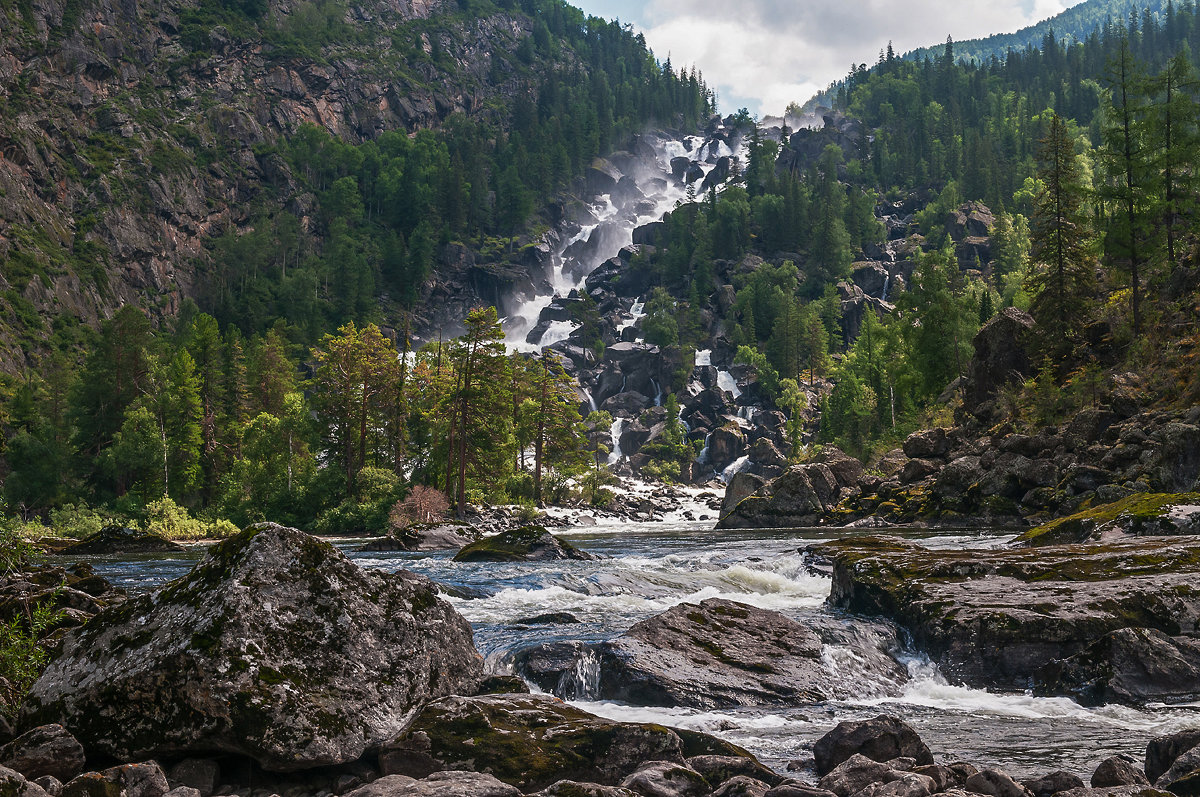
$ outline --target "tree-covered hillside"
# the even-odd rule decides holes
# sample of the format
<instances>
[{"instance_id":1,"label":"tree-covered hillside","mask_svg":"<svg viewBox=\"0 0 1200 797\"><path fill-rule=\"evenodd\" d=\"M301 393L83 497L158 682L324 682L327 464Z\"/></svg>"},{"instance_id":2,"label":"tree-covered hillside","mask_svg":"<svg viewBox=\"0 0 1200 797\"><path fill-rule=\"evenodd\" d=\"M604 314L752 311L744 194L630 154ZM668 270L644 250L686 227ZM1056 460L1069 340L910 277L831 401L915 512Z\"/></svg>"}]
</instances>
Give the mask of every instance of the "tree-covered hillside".
<instances>
[{"instance_id":1,"label":"tree-covered hillside","mask_svg":"<svg viewBox=\"0 0 1200 797\"><path fill-rule=\"evenodd\" d=\"M1049 37L1065 43L1083 42L1094 32L1101 32L1106 27L1123 23L1129 19L1131 13L1139 17L1139 26L1147 19L1161 22L1166 16L1173 0L1086 0L1050 18L1012 33L998 34L979 39L968 40L954 43L956 58L979 63L993 57L1004 58L1010 50L1024 50L1030 47L1040 48ZM903 55L906 60L918 61L939 56L943 50L942 45L916 49ZM1179 9L1183 4L1176 4L1174 8Z\"/></svg>"}]
</instances>

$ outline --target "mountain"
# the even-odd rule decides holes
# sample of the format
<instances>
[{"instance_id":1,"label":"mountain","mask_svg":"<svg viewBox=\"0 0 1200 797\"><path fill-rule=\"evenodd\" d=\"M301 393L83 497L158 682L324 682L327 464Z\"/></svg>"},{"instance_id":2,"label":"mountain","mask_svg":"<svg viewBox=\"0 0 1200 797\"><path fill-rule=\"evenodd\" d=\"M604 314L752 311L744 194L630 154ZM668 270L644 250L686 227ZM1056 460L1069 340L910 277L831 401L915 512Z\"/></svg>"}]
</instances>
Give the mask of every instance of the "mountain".
<instances>
[{"instance_id":1,"label":"mountain","mask_svg":"<svg viewBox=\"0 0 1200 797\"><path fill-rule=\"evenodd\" d=\"M640 36L554 0L460 0L365 0L1 0L0 16L0 371L17 372L50 348L72 349L120 305L137 303L159 320L177 314L194 302L251 333L283 318L299 343L354 317L419 313L426 283L437 276L445 243L458 242L499 266L531 241L539 211L598 155L654 119L684 126L707 114L710 99L695 73L683 77L656 63Z\"/></svg>"},{"instance_id":2,"label":"mountain","mask_svg":"<svg viewBox=\"0 0 1200 797\"><path fill-rule=\"evenodd\" d=\"M1011 50L1023 50L1028 47L1040 47L1047 36L1052 34L1058 41L1082 41L1094 32L1101 31L1108 25L1129 20L1131 13L1136 14L1140 26L1146 13L1157 22L1166 16L1170 0L1086 0L1053 17L1015 32L953 43L953 51L956 58L969 61L984 61L994 56L1002 58ZM907 52L903 59L918 61L928 58L936 59L944 53L944 44L937 44Z\"/></svg>"}]
</instances>

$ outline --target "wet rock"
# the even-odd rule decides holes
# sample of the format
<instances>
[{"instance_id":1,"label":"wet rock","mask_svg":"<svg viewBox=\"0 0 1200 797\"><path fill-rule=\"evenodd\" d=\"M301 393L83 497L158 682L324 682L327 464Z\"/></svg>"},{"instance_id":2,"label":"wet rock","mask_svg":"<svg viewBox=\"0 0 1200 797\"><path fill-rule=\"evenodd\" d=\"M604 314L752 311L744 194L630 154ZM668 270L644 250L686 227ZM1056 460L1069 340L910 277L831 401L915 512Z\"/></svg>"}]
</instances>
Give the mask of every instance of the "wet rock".
<instances>
[{"instance_id":1,"label":"wet rock","mask_svg":"<svg viewBox=\"0 0 1200 797\"><path fill-rule=\"evenodd\" d=\"M565 560L590 560L596 557L549 533L545 528L538 526L526 526L483 539L465 547L455 555L454 562L499 562Z\"/></svg>"},{"instance_id":2,"label":"wet rock","mask_svg":"<svg viewBox=\"0 0 1200 797\"><path fill-rule=\"evenodd\" d=\"M661 726L614 722L596 717L546 695L450 697L426 705L402 734L381 746L379 760L382 773L423 777L432 772L453 769L483 770L524 791L534 791L565 779L613 786L649 760L683 764L685 744L678 733Z\"/></svg>"},{"instance_id":3,"label":"wet rock","mask_svg":"<svg viewBox=\"0 0 1200 797\"><path fill-rule=\"evenodd\" d=\"M734 475L729 481L720 511L722 516L726 515L743 499L753 494L765 484L764 479L758 475L743 471Z\"/></svg>"},{"instance_id":4,"label":"wet rock","mask_svg":"<svg viewBox=\"0 0 1200 797\"><path fill-rule=\"evenodd\" d=\"M1085 788L1086 784L1075 774L1060 770L1038 778L1022 781L1022 785L1036 797L1051 797L1057 793L1080 788Z\"/></svg>"},{"instance_id":5,"label":"wet rock","mask_svg":"<svg viewBox=\"0 0 1200 797\"><path fill-rule=\"evenodd\" d=\"M708 599L697 605L681 604L660 615L637 623L627 633L601 646L600 689L604 697L640 705L681 706L712 708L745 705L801 705L819 701L829 694L828 676L821 663L822 641L817 634L781 614L722 599Z\"/></svg>"},{"instance_id":6,"label":"wet rock","mask_svg":"<svg viewBox=\"0 0 1200 797\"><path fill-rule=\"evenodd\" d=\"M360 569L332 546L293 529L262 523L212 548L206 558L187 576L100 615L65 639L62 653L33 686L22 711L26 723L60 722L70 728L88 751L122 760L215 751L250 756L268 770L286 771L356 761L369 746L392 736L412 715L420 701L455 691L477 680L482 669L468 623L437 597L437 587L425 577L405 572L391 574Z\"/></svg>"},{"instance_id":7,"label":"wet rock","mask_svg":"<svg viewBox=\"0 0 1200 797\"><path fill-rule=\"evenodd\" d=\"M1091 786L1095 788L1123 786L1151 785L1146 776L1129 757L1117 755L1104 759L1098 766L1091 777Z\"/></svg>"},{"instance_id":8,"label":"wet rock","mask_svg":"<svg viewBox=\"0 0 1200 797\"><path fill-rule=\"evenodd\" d=\"M47 775L35 779L31 782L40 787L51 797L59 797L63 788L63 783L53 776Z\"/></svg>"},{"instance_id":9,"label":"wet rock","mask_svg":"<svg viewBox=\"0 0 1200 797\"><path fill-rule=\"evenodd\" d=\"M1148 786L1121 786L1117 787L1089 788L1073 789L1059 793L1059 797L1182 797L1178 794L1172 796L1171 792Z\"/></svg>"},{"instance_id":10,"label":"wet rock","mask_svg":"<svg viewBox=\"0 0 1200 797\"><path fill-rule=\"evenodd\" d=\"M1106 634L1125 628L1147 627L1171 635L1191 627L1200 612L1200 537L1149 537L1111 543L989 551L933 551L895 538L875 537L826 543L806 549L814 559L834 564L830 605L867 615L883 616L902 624L949 678L977 687L1025 690L1031 685L1047 694L1064 693L1047 674L1050 663L1079 654ZM1147 678L1137 695L1138 701L1170 697L1153 694L1155 681Z\"/></svg>"},{"instance_id":11,"label":"wet rock","mask_svg":"<svg viewBox=\"0 0 1200 797\"><path fill-rule=\"evenodd\" d=\"M68 781L83 771L86 760L84 748L61 724L50 724L34 728L0 748L0 764L19 772L31 781L43 776L52 776L63 782Z\"/></svg>"},{"instance_id":12,"label":"wet rock","mask_svg":"<svg viewBox=\"0 0 1200 797\"><path fill-rule=\"evenodd\" d=\"M965 791L996 797L1029 797L1030 792L1006 773L995 769L985 769L967 779L964 786Z\"/></svg>"},{"instance_id":13,"label":"wet rock","mask_svg":"<svg viewBox=\"0 0 1200 797\"><path fill-rule=\"evenodd\" d=\"M1188 702L1200 698L1200 640L1186 636L1171 637L1155 629L1123 628L1107 634L1079 653L1048 665L1039 675L1039 692L1069 695L1084 705L1102 705L1108 703L1139 705L1149 702ZM1106 786L1135 784L1105 783Z\"/></svg>"},{"instance_id":14,"label":"wet rock","mask_svg":"<svg viewBox=\"0 0 1200 797\"><path fill-rule=\"evenodd\" d=\"M108 525L100 531L62 550L60 555L69 556L179 552L184 550L183 546L165 539L158 535L148 533L141 530L114 525Z\"/></svg>"},{"instance_id":15,"label":"wet rock","mask_svg":"<svg viewBox=\"0 0 1200 797\"><path fill-rule=\"evenodd\" d=\"M763 797L837 797L833 792L796 781L783 783L769 790Z\"/></svg>"},{"instance_id":16,"label":"wet rock","mask_svg":"<svg viewBox=\"0 0 1200 797\"><path fill-rule=\"evenodd\" d=\"M935 793L963 787L969 778L978 773L978 769L973 765L963 762L956 762L946 765L934 765L916 766L913 771L932 778L935 784Z\"/></svg>"},{"instance_id":17,"label":"wet rock","mask_svg":"<svg viewBox=\"0 0 1200 797\"><path fill-rule=\"evenodd\" d=\"M817 524L826 511L836 505L842 488L853 487L858 478L848 479L855 473L862 475L861 463L856 469L843 459L844 454L827 452L832 459L831 463L816 461L791 466L779 476L739 502L721 517L717 528L785 528Z\"/></svg>"},{"instance_id":18,"label":"wet rock","mask_svg":"<svg viewBox=\"0 0 1200 797\"><path fill-rule=\"evenodd\" d=\"M816 774L823 776L857 753L875 761L886 762L899 757L912 757L918 765L932 765L933 759L930 750L911 727L898 718L886 715L881 715L870 720L842 722L816 742L813 749Z\"/></svg>"},{"instance_id":19,"label":"wet rock","mask_svg":"<svg viewBox=\"0 0 1200 797\"><path fill-rule=\"evenodd\" d=\"M519 797L520 791L490 775L469 771L448 771L434 773L420 780L400 775L386 776L349 793L346 797Z\"/></svg>"},{"instance_id":20,"label":"wet rock","mask_svg":"<svg viewBox=\"0 0 1200 797\"><path fill-rule=\"evenodd\" d=\"M709 461L716 470L720 471L739 458L745 452L746 444L746 436L737 424L730 423L722 426L713 431L709 440Z\"/></svg>"},{"instance_id":21,"label":"wet rock","mask_svg":"<svg viewBox=\"0 0 1200 797\"><path fill-rule=\"evenodd\" d=\"M639 769L622 780L619 785L646 797L705 797L710 794L711 788L707 781L699 773L687 766L670 762L655 761L642 765Z\"/></svg>"},{"instance_id":22,"label":"wet rock","mask_svg":"<svg viewBox=\"0 0 1200 797\"><path fill-rule=\"evenodd\" d=\"M551 612L530 617L517 619L513 624L518 625L553 625L578 624L580 621L576 616L567 612Z\"/></svg>"},{"instance_id":23,"label":"wet rock","mask_svg":"<svg viewBox=\"0 0 1200 797\"><path fill-rule=\"evenodd\" d=\"M418 524L401 529L383 537L366 542L360 550L366 552L421 551L456 550L478 540L480 536L478 531L466 524Z\"/></svg>"},{"instance_id":24,"label":"wet rock","mask_svg":"<svg viewBox=\"0 0 1200 797\"><path fill-rule=\"evenodd\" d=\"M1155 738L1148 743L1144 771L1150 781L1155 784L1161 776L1168 771L1176 760L1185 753L1194 748L1200 747L1200 729L1191 729Z\"/></svg>"}]
</instances>

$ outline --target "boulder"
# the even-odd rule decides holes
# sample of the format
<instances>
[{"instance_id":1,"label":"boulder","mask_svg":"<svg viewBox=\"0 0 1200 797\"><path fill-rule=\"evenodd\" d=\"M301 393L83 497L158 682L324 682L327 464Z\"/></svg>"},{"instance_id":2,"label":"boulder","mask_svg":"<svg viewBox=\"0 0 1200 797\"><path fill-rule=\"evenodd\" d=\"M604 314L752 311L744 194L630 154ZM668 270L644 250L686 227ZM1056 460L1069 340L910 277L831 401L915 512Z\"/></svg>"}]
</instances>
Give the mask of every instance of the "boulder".
<instances>
[{"instance_id":1,"label":"boulder","mask_svg":"<svg viewBox=\"0 0 1200 797\"><path fill-rule=\"evenodd\" d=\"M838 797L833 792L797 781L787 781L769 790L763 797Z\"/></svg>"},{"instance_id":2,"label":"boulder","mask_svg":"<svg viewBox=\"0 0 1200 797\"><path fill-rule=\"evenodd\" d=\"M83 771L86 761L84 747L60 724L50 724L34 728L0 748L0 764L21 773L29 781L44 776L52 776L63 782L67 782Z\"/></svg>"},{"instance_id":3,"label":"boulder","mask_svg":"<svg viewBox=\"0 0 1200 797\"><path fill-rule=\"evenodd\" d=\"M79 775L62 787L61 797L91 797L115 794L125 797L164 797L170 789L167 777L157 763L152 762L119 765L99 772L89 772Z\"/></svg>"},{"instance_id":4,"label":"boulder","mask_svg":"<svg viewBox=\"0 0 1200 797\"><path fill-rule=\"evenodd\" d=\"M677 732L661 726L615 722L597 717L543 694L475 697L447 697L424 706L404 732L380 747L379 762L382 773L423 777L432 772L451 769L482 770L528 793L565 779L614 786L648 761L663 761L682 765L689 747L696 748L695 755L730 746L693 731L686 740Z\"/></svg>"},{"instance_id":5,"label":"boulder","mask_svg":"<svg viewBox=\"0 0 1200 797\"><path fill-rule=\"evenodd\" d=\"M950 440L946 429L940 427L915 432L909 435L903 443L903 453L910 458L932 459L944 456L950 449Z\"/></svg>"},{"instance_id":6,"label":"boulder","mask_svg":"<svg viewBox=\"0 0 1200 797\"><path fill-rule=\"evenodd\" d=\"M744 777L768 784L780 783L781 777L752 758L744 756L714 755L703 755L688 758L687 763L691 768L698 772L711 784L722 784L735 777Z\"/></svg>"},{"instance_id":7,"label":"boulder","mask_svg":"<svg viewBox=\"0 0 1200 797\"><path fill-rule=\"evenodd\" d=\"M768 783L746 776L736 776L721 783L719 787L711 792L711 797L764 797L771 788Z\"/></svg>"},{"instance_id":8,"label":"boulder","mask_svg":"<svg viewBox=\"0 0 1200 797\"><path fill-rule=\"evenodd\" d=\"M425 577L406 572L391 574L359 568L329 544L298 531L273 524L259 524L214 547L189 575L101 614L64 640L62 652L33 686L22 709L25 724L59 722L71 728L88 752L123 760L217 752L250 756L268 770L286 771L357 761L367 748L394 735L426 700L471 687L482 671L469 624L437 596L437 587Z\"/></svg>"},{"instance_id":9,"label":"boulder","mask_svg":"<svg viewBox=\"0 0 1200 797\"><path fill-rule=\"evenodd\" d=\"M447 524L418 524L401 529L382 537L369 541L362 546L360 552L424 551L457 550L479 539L480 535L478 531L468 524Z\"/></svg>"},{"instance_id":10,"label":"boulder","mask_svg":"<svg viewBox=\"0 0 1200 797\"><path fill-rule=\"evenodd\" d=\"M1060 770L1037 778L1022 781L1022 785L1036 797L1051 797L1060 792L1078 788L1085 788L1086 784L1075 774Z\"/></svg>"},{"instance_id":11,"label":"boulder","mask_svg":"<svg viewBox=\"0 0 1200 797\"><path fill-rule=\"evenodd\" d=\"M1029 348L1034 320L1029 314L1012 307L1006 307L984 325L973 339L974 353L968 369L968 378L964 395L964 407L976 414L984 412L984 408L997 394L1001 388L1024 383L1035 371Z\"/></svg>"},{"instance_id":12,"label":"boulder","mask_svg":"<svg viewBox=\"0 0 1200 797\"><path fill-rule=\"evenodd\" d=\"M897 717L881 715L870 720L841 722L832 730L819 739L814 745L815 770L818 776L823 776L857 753L877 762L886 762L899 757L910 757L919 765L933 765L933 759L930 750L911 727Z\"/></svg>"},{"instance_id":13,"label":"boulder","mask_svg":"<svg viewBox=\"0 0 1200 797\"><path fill-rule=\"evenodd\" d=\"M1111 703L1141 705L1150 702L1189 702L1200 698L1200 640L1186 636L1171 637L1156 629L1140 628L1122 628L1106 634L1077 654L1050 663L1038 674L1039 692L1070 695L1083 705L1095 706ZM1093 786L1136 785L1132 783L1093 783Z\"/></svg>"},{"instance_id":14,"label":"boulder","mask_svg":"<svg viewBox=\"0 0 1200 797\"><path fill-rule=\"evenodd\" d=\"M704 777L690 767L672 762L653 761L643 765L621 781L620 786L646 797L707 797L711 792L711 787Z\"/></svg>"},{"instance_id":15,"label":"boulder","mask_svg":"<svg viewBox=\"0 0 1200 797\"><path fill-rule=\"evenodd\" d=\"M996 797L1030 797L1030 792L1006 773L995 769L984 769L967 779L963 788L968 792Z\"/></svg>"},{"instance_id":16,"label":"boulder","mask_svg":"<svg viewBox=\"0 0 1200 797\"><path fill-rule=\"evenodd\" d=\"M1200 793L1200 745L1184 752L1175 759L1168 770L1155 780L1155 785L1171 792L1181 797L1197 797Z\"/></svg>"},{"instance_id":17,"label":"boulder","mask_svg":"<svg viewBox=\"0 0 1200 797\"><path fill-rule=\"evenodd\" d=\"M539 526L523 526L523 527L482 539L463 548L454 557L455 562L495 562L573 560L587 560L596 559L594 555L578 549Z\"/></svg>"},{"instance_id":18,"label":"boulder","mask_svg":"<svg viewBox=\"0 0 1200 797\"><path fill-rule=\"evenodd\" d=\"M828 680L821 661L822 642L819 636L800 624L777 613L722 599L708 599L697 605L683 604L636 624L624 634L601 647L601 695L637 705L684 706L710 709L743 705L801 705L820 701L829 694L820 685Z\"/></svg>"},{"instance_id":19,"label":"boulder","mask_svg":"<svg viewBox=\"0 0 1200 797\"><path fill-rule=\"evenodd\" d=\"M839 797L849 797L870 786L889 783L900 778L903 773L894 769L887 764L878 762L857 753L851 756L822 777L817 784L819 788L833 793Z\"/></svg>"},{"instance_id":20,"label":"boulder","mask_svg":"<svg viewBox=\"0 0 1200 797\"><path fill-rule=\"evenodd\" d=\"M721 516L726 515L743 499L753 494L765 484L763 478L755 474L745 471L741 471L733 476L729 481L721 508Z\"/></svg>"},{"instance_id":21,"label":"boulder","mask_svg":"<svg viewBox=\"0 0 1200 797\"><path fill-rule=\"evenodd\" d=\"M71 556L181 552L185 549L180 545L155 534L151 534L138 529L124 527L114 524L105 527L100 531L60 551L62 556Z\"/></svg>"},{"instance_id":22,"label":"boulder","mask_svg":"<svg viewBox=\"0 0 1200 797\"><path fill-rule=\"evenodd\" d=\"M781 475L738 503L720 518L717 528L785 528L816 525L827 510L836 505L842 487L849 486L840 483L834 470L824 462L815 461L789 467Z\"/></svg>"},{"instance_id":23,"label":"boulder","mask_svg":"<svg viewBox=\"0 0 1200 797\"><path fill-rule=\"evenodd\" d=\"M215 792L220 780L220 766L215 760L209 759L189 758L178 762L171 768L168 774L168 779L171 784L195 789L201 797L211 797Z\"/></svg>"},{"instance_id":24,"label":"boulder","mask_svg":"<svg viewBox=\"0 0 1200 797\"><path fill-rule=\"evenodd\" d=\"M1152 783L1156 783L1161 776L1166 773L1180 756L1194 748L1200 747L1200 728L1186 730L1155 738L1148 743L1144 770L1147 777Z\"/></svg>"},{"instance_id":25,"label":"boulder","mask_svg":"<svg viewBox=\"0 0 1200 797\"><path fill-rule=\"evenodd\" d=\"M519 797L520 791L488 774L465 771L436 772L421 780L401 775L386 776L348 793L345 797Z\"/></svg>"},{"instance_id":26,"label":"boulder","mask_svg":"<svg viewBox=\"0 0 1200 797\"><path fill-rule=\"evenodd\" d=\"M737 424L729 423L714 430L709 438L708 447L708 460L717 471L722 470L745 453L746 443L746 436Z\"/></svg>"},{"instance_id":27,"label":"boulder","mask_svg":"<svg viewBox=\"0 0 1200 797\"><path fill-rule=\"evenodd\" d=\"M1128 756L1117 755L1104 759L1097 767L1091 777L1091 787L1096 788L1122 786L1150 785L1149 781L1145 775Z\"/></svg>"},{"instance_id":28,"label":"boulder","mask_svg":"<svg viewBox=\"0 0 1200 797\"><path fill-rule=\"evenodd\" d=\"M541 791L535 793L534 797L639 797L636 792L617 786L607 786L591 783L584 783L568 780L561 780Z\"/></svg>"},{"instance_id":29,"label":"boulder","mask_svg":"<svg viewBox=\"0 0 1200 797\"><path fill-rule=\"evenodd\" d=\"M937 662L947 677L974 687L1023 691L1031 686L1041 694L1076 694L1054 678L1053 663L1086 651L1107 634L1126 628L1154 629L1167 636L1180 635L1200 617L1200 537L1148 537L1102 544L981 551L936 551L896 538L873 537L841 540L807 547L810 558L833 563L830 606L896 621L913 635L913 643ZM1139 678L1131 662L1127 682L1139 685L1131 703L1178 699L1179 689L1168 684L1169 678ZM1143 665L1153 674L1154 663Z\"/></svg>"}]
</instances>

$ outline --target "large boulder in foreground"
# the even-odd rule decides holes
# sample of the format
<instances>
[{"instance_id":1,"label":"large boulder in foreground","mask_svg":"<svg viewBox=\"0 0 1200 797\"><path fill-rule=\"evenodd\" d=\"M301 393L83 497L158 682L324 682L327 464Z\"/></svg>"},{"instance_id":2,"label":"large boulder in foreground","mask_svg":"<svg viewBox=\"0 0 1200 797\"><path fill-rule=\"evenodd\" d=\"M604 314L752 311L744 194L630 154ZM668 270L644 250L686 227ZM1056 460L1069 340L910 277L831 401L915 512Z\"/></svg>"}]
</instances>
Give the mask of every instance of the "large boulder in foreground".
<instances>
[{"instance_id":1,"label":"large boulder in foreground","mask_svg":"<svg viewBox=\"0 0 1200 797\"><path fill-rule=\"evenodd\" d=\"M930 765L934 763L931 751L915 731L908 724L893 716L881 715L872 719L860 721L844 721L815 742L813 749L816 774L821 778L855 754L859 754L878 762L887 762L900 757L912 758L919 765Z\"/></svg>"},{"instance_id":2,"label":"large boulder in foreground","mask_svg":"<svg viewBox=\"0 0 1200 797\"><path fill-rule=\"evenodd\" d=\"M60 723L71 729L89 752L123 760L225 753L249 755L270 771L286 771L356 761L368 747L395 735L423 701L460 691L480 677L482 668L468 623L437 597L435 584L420 575L362 570L330 545L294 529L262 523L214 547L190 574L100 615L65 639L62 652L33 686L21 712L25 725Z\"/></svg>"},{"instance_id":3,"label":"large boulder in foreground","mask_svg":"<svg viewBox=\"0 0 1200 797\"><path fill-rule=\"evenodd\" d=\"M949 679L980 688L996 688L1086 698L1089 693L1132 704L1189 699L1200 685L1179 680L1197 669L1186 661L1195 649L1193 634L1200 611L1200 536L1126 538L1109 543L1050 546L1030 549L943 551L888 537L848 539L808 547L807 555L832 564L833 583L829 603L837 608L891 619L909 630L917 646L929 653ZM1145 662L1139 657L1144 650L1171 657ZM1087 686L1095 678L1104 679L1098 690ZM1110 635L1125 629L1142 629L1138 633Z\"/></svg>"},{"instance_id":4,"label":"large boulder in foreground","mask_svg":"<svg viewBox=\"0 0 1200 797\"><path fill-rule=\"evenodd\" d=\"M485 538L460 549L453 561L466 562L497 562L570 560L591 560L597 557L578 549L539 526L525 526L490 537Z\"/></svg>"},{"instance_id":5,"label":"large boulder in foreground","mask_svg":"<svg viewBox=\"0 0 1200 797\"><path fill-rule=\"evenodd\" d=\"M420 711L403 733L381 747L379 761L383 775L398 774L419 778L442 770L469 770L485 772L528 793L564 779L614 786L649 760L683 764L687 756L716 754L752 757L740 748L696 732L675 731L662 726L618 722L602 719L542 694L473 697L449 697L433 702Z\"/></svg>"}]
</instances>

